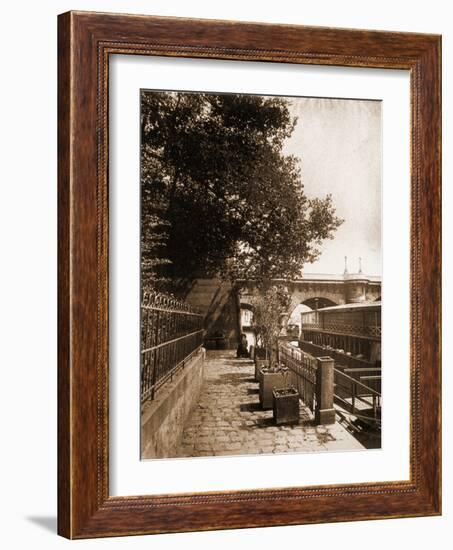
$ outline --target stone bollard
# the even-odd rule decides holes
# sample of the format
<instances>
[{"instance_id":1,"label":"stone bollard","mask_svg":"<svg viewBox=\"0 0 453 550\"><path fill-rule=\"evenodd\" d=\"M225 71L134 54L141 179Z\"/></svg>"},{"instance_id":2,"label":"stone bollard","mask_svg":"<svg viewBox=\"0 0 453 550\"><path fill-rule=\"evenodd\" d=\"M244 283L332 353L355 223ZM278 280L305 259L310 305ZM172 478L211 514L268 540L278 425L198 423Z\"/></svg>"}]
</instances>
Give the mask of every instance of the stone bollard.
<instances>
[{"instance_id":1,"label":"stone bollard","mask_svg":"<svg viewBox=\"0 0 453 550\"><path fill-rule=\"evenodd\" d=\"M330 357L325 356L316 358L317 363L316 380L316 401L315 420L316 424L320 425L335 424L335 411L333 406L334 394L334 360Z\"/></svg>"},{"instance_id":2,"label":"stone bollard","mask_svg":"<svg viewBox=\"0 0 453 550\"><path fill-rule=\"evenodd\" d=\"M249 349L249 355L252 360L256 359L255 358L255 346L253 345L251 345Z\"/></svg>"}]
</instances>

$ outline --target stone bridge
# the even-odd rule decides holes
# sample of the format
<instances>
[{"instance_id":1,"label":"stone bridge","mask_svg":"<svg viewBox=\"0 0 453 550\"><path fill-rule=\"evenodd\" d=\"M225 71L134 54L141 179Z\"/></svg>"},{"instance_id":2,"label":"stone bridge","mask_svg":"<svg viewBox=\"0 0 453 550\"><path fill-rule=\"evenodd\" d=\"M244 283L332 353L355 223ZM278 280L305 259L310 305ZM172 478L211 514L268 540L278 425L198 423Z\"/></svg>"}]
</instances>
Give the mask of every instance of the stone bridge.
<instances>
[{"instance_id":1,"label":"stone bridge","mask_svg":"<svg viewBox=\"0 0 453 550\"><path fill-rule=\"evenodd\" d=\"M288 281L276 278L275 283L284 284L291 295L291 311L299 305L303 304L313 309L349 303L361 303L379 300L381 296L381 277L369 276L359 273L351 274L345 273L341 275L321 274L306 274L301 279ZM251 308L251 298L257 291L253 284L249 283L240 291L240 298L241 308Z\"/></svg>"},{"instance_id":2,"label":"stone bridge","mask_svg":"<svg viewBox=\"0 0 453 550\"><path fill-rule=\"evenodd\" d=\"M188 303L203 313L205 317L204 325L207 335L219 333L223 334L227 337L230 347L235 347L239 340L239 336L245 326L249 325L251 321L251 316L246 320L252 309L252 298L258 291L251 282L246 283L238 281L240 290L228 283L215 278L199 278L194 282L193 286L186 299ZM296 317L300 317L296 308L302 304L313 309L348 303L358 303L379 300L381 295L381 281L380 277L367 276L360 272L355 274L345 273L341 275L311 274L305 274L301 279L288 281L281 279L275 279L275 284L285 284L292 297L289 313L294 312Z\"/></svg>"}]
</instances>

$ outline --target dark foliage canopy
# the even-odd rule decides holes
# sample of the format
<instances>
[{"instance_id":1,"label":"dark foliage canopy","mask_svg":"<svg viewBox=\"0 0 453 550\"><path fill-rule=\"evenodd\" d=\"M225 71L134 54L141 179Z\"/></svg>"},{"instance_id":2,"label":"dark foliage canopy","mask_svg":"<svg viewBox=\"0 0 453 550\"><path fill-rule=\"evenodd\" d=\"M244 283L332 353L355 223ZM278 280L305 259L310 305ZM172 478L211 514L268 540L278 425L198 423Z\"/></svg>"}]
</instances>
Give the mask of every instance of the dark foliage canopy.
<instances>
[{"instance_id":1,"label":"dark foliage canopy","mask_svg":"<svg viewBox=\"0 0 453 550\"><path fill-rule=\"evenodd\" d=\"M314 261L320 253L319 246L324 239L330 238L342 221L336 217L331 197L309 198L304 192L298 158L283 153L283 145L293 132L297 120L290 115L289 99L247 95L144 91L141 96L142 277L144 287L163 286L170 281L183 284L200 275L209 276L220 275L234 280L245 279L264 280L299 277L304 263Z\"/></svg>"}]
</instances>

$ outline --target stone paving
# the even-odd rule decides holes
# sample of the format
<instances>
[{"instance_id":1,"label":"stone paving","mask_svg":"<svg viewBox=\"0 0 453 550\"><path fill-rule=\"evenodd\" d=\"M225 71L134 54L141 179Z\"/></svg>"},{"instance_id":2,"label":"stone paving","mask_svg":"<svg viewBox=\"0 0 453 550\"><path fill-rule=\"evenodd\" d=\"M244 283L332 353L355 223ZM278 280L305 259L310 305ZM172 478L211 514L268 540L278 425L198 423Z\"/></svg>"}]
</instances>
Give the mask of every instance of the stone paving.
<instances>
[{"instance_id":1,"label":"stone paving","mask_svg":"<svg viewBox=\"0 0 453 550\"><path fill-rule=\"evenodd\" d=\"M181 444L175 456L180 457L213 456L248 454L265 454L291 452L309 452L349 450L356 450L365 448L341 425L316 426L309 410L301 404L300 423L295 426L274 426L272 410L262 411L259 402L258 383L254 381L254 365L251 360L235 358L235 353L231 351L208 351L205 367L205 378L199 402L186 423Z\"/></svg>"}]
</instances>

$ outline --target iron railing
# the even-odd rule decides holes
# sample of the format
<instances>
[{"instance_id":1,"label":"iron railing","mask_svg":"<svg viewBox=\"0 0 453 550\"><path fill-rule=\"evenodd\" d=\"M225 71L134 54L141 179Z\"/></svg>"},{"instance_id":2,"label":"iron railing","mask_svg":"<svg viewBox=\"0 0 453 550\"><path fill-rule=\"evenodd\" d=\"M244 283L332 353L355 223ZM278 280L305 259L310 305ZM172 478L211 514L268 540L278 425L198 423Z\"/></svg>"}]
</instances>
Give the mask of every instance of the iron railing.
<instances>
[{"instance_id":1,"label":"iron railing","mask_svg":"<svg viewBox=\"0 0 453 550\"><path fill-rule=\"evenodd\" d=\"M342 352L339 352L329 347L302 340L300 340L299 343L300 348L307 353L316 357L328 355L334 359L336 365L340 365L346 368L372 368L376 364L363 358L359 358Z\"/></svg>"},{"instance_id":2,"label":"iron railing","mask_svg":"<svg viewBox=\"0 0 453 550\"><path fill-rule=\"evenodd\" d=\"M380 390L381 375L363 377L358 373L351 377L353 369L348 369L348 374L337 368L334 368L334 396L336 400L340 402L343 408L357 418L374 427L380 429L381 425L381 392L369 386L370 382L376 385L378 381Z\"/></svg>"},{"instance_id":3,"label":"iron railing","mask_svg":"<svg viewBox=\"0 0 453 550\"><path fill-rule=\"evenodd\" d=\"M342 410L376 429L380 429L381 425L381 368L347 368L336 366L334 370L334 392L335 406L337 410ZM288 383L298 389L301 400L314 412L316 407L316 388L317 356L322 354L312 355L303 350L287 345L279 345L279 361L289 369L289 378Z\"/></svg>"},{"instance_id":4,"label":"iron railing","mask_svg":"<svg viewBox=\"0 0 453 550\"><path fill-rule=\"evenodd\" d=\"M318 331L326 333L352 336L369 337L373 339L381 337L381 308L380 303L369 304L365 307L352 304L347 305L345 310L332 309L328 308L302 313L302 331Z\"/></svg>"},{"instance_id":5,"label":"iron railing","mask_svg":"<svg viewBox=\"0 0 453 550\"><path fill-rule=\"evenodd\" d=\"M303 323L302 331L317 331L341 335L360 336L381 337L381 326L352 324L338 321L336 322L326 322Z\"/></svg>"},{"instance_id":6,"label":"iron railing","mask_svg":"<svg viewBox=\"0 0 453 550\"><path fill-rule=\"evenodd\" d=\"M187 305L167 296L153 292L144 294L141 307L141 400L154 399L155 393L166 381L171 379L177 370L182 369L189 358L200 349L203 341L203 315L193 310Z\"/></svg>"},{"instance_id":7,"label":"iron railing","mask_svg":"<svg viewBox=\"0 0 453 550\"><path fill-rule=\"evenodd\" d=\"M287 385L291 385L298 390L300 398L310 410L314 413L316 405L316 377L317 365L316 358L299 349L286 345L279 345L279 360L284 366L288 368L288 376Z\"/></svg>"}]
</instances>

